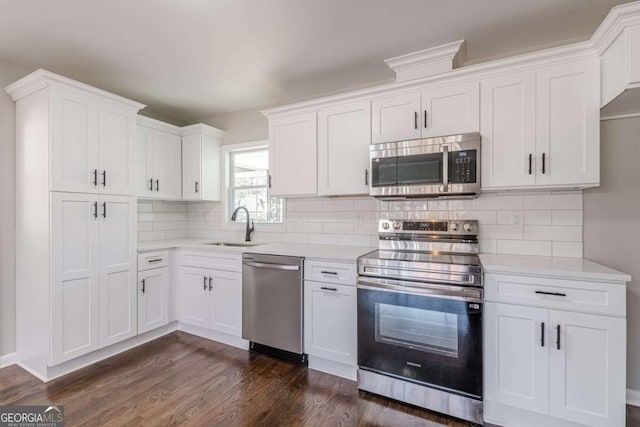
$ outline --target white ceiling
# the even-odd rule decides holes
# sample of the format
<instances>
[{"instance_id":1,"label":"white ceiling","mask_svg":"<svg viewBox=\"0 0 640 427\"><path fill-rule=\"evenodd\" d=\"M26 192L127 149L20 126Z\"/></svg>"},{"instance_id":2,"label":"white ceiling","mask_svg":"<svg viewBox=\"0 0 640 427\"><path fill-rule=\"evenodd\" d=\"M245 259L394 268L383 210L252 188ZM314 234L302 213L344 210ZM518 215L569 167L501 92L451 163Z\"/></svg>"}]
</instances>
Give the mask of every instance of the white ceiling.
<instances>
[{"instance_id":1,"label":"white ceiling","mask_svg":"<svg viewBox=\"0 0 640 427\"><path fill-rule=\"evenodd\" d=\"M393 76L382 59L466 38L468 63L505 55L510 52L534 50L539 47L588 38L612 6L628 2L624 0L36 0L0 0L0 58L32 67L41 67L147 104L155 110L182 121L192 121L207 116L309 98L315 95L387 81Z\"/></svg>"}]
</instances>

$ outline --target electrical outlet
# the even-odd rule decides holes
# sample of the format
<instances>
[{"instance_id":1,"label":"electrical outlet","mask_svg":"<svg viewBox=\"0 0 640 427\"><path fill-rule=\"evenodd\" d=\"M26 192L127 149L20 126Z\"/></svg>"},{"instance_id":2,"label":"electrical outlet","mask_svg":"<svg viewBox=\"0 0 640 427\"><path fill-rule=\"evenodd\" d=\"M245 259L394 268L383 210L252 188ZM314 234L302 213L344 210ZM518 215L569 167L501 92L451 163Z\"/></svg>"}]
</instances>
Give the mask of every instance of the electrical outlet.
<instances>
[{"instance_id":1,"label":"electrical outlet","mask_svg":"<svg viewBox=\"0 0 640 427\"><path fill-rule=\"evenodd\" d=\"M512 219L512 225L521 225L522 223L522 218L521 214L513 214Z\"/></svg>"}]
</instances>

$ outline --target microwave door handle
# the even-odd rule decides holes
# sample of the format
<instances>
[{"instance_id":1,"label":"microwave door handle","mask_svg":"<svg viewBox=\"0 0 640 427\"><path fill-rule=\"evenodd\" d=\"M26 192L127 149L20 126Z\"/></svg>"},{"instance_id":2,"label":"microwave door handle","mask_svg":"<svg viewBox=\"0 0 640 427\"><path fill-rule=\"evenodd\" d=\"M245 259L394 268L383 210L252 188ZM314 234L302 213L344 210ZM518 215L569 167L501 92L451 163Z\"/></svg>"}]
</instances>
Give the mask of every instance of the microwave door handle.
<instances>
[{"instance_id":1,"label":"microwave door handle","mask_svg":"<svg viewBox=\"0 0 640 427\"><path fill-rule=\"evenodd\" d=\"M443 148L443 192L448 192L449 176L448 166L449 150L448 146L445 145L441 148Z\"/></svg>"}]
</instances>

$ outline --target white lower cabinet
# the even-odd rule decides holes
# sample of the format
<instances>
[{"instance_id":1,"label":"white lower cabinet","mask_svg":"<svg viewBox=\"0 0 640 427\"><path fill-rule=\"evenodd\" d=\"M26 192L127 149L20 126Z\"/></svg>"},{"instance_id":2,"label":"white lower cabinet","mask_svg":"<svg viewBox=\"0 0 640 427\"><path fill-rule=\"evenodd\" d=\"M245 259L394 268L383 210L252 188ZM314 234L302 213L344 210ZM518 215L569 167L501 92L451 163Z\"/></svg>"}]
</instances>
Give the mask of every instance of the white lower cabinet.
<instances>
[{"instance_id":1,"label":"white lower cabinet","mask_svg":"<svg viewBox=\"0 0 640 427\"><path fill-rule=\"evenodd\" d=\"M357 369L357 292L355 271L352 264L345 264L316 261L305 261L304 302L304 348L309 357L309 368L314 369L355 380ZM323 281L309 280L310 277L316 278L315 272L317 269L329 272L344 271L353 272L350 276L338 277L337 273L331 274Z\"/></svg>"},{"instance_id":2,"label":"white lower cabinet","mask_svg":"<svg viewBox=\"0 0 640 427\"><path fill-rule=\"evenodd\" d=\"M486 404L489 410L485 410L486 421L507 425L529 425L524 420L532 413L542 414L545 418L529 418L532 423L551 425L567 425L608 426L625 426L626 320L621 318L534 307L488 302L485 306L484 334L485 338L485 392ZM518 408L526 411L514 412L510 408Z\"/></svg>"},{"instance_id":3,"label":"white lower cabinet","mask_svg":"<svg viewBox=\"0 0 640 427\"><path fill-rule=\"evenodd\" d=\"M138 277L138 333L143 333L168 324L169 320L169 295L170 278L169 267L162 267L139 272Z\"/></svg>"},{"instance_id":4,"label":"white lower cabinet","mask_svg":"<svg viewBox=\"0 0 640 427\"><path fill-rule=\"evenodd\" d=\"M207 329L236 337L241 337L242 313L242 272L216 270L194 267L182 266L179 277L180 297L179 319L182 323Z\"/></svg>"}]
</instances>

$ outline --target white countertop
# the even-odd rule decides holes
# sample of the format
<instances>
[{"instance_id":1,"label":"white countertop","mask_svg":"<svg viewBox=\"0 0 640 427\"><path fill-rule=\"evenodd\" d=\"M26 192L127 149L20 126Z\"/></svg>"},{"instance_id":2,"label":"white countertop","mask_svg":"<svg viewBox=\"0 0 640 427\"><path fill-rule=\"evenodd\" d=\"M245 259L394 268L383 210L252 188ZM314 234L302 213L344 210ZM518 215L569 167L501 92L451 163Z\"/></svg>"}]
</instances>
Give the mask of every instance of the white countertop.
<instances>
[{"instance_id":1,"label":"white countertop","mask_svg":"<svg viewBox=\"0 0 640 427\"><path fill-rule=\"evenodd\" d=\"M311 259L320 259L341 261L356 262L358 257L377 249L372 247L346 246L315 244L283 243L267 243L253 242L257 246L243 247L223 246L207 245L206 243L218 241L214 239L167 239L169 240L146 241L138 243L138 251L141 252L153 250L158 250L174 248L187 248L222 252L243 253L247 252L256 253L304 257Z\"/></svg>"},{"instance_id":2,"label":"white countertop","mask_svg":"<svg viewBox=\"0 0 640 427\"><path fill-rule=\"evenodd\" d=\"M480 254L480 259L485 273L502 273L544 275L548 277L554 277L568 279L600 280L610 282L627 282L631 281L631 276L594 262L583 258L576 258L533 256L490 254Z\"/></svg>"}]
</instances>

